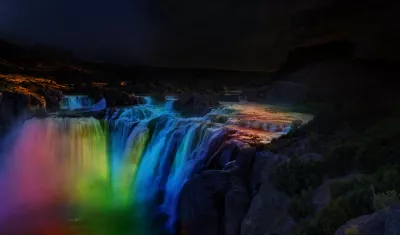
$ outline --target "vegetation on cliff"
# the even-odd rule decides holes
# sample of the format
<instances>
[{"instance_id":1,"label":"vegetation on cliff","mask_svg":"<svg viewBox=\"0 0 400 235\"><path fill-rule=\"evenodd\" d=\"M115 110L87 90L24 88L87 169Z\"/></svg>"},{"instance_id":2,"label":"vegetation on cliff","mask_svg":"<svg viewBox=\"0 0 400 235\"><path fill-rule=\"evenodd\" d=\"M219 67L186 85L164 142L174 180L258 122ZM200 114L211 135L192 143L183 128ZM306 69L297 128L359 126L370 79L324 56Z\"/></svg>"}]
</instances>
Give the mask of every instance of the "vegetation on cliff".
<instances>
[{"instance_id":1,"label":"vegetation on cliff","mask_svg":"<svg viewBox=\"0 0 400 235\"><path fill-rule=\"evenodd\" d=\"M394 108L388 116L372 119L359 119L343 118L344 114L338 113L336 109L330 111L337 114L333 116L325 115L319 116L304 129L292 133L271 145L272 150L281 141L287 142L313 138L318 140L309 148L320 152L323 157L318 161L292 156L289 161L275 168L270 177L276 188L291 197L291 205L289 212L294 219L299 222L296 230L299 235L330 235L349 220L364 215L370 214L385 207L399 202L398 192L400 192L400 161L398 157L400 153L400 115ZM329 182L330 201L318 211L312 201L314 196L313 192L325 182ZM346 117L353 116L347 112Z\"/></svg>"}]
</instances>

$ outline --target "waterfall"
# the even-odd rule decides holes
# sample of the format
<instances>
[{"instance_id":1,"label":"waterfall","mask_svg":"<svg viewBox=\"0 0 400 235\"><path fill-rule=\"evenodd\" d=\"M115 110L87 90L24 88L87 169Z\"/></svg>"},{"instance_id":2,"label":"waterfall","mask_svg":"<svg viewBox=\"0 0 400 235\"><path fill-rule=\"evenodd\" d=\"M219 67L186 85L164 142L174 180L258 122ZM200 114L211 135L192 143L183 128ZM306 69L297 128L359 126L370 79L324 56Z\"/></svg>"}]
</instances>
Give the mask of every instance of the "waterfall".
<instances>
[{"instance_id":1,"label":"waterfall","mask_svg":"<svg viewBox=\"0 0 400 235\"><path fill-rule=\"evenodd\" d=\"M167 109L173 109L173 106L174 100L167 100L165 103L164 107Z\"/></svg>"},{"instance_id":2,"label":"waterfall","mask_svg":"<svg viewBox=\"0 0 400 235\"><path fill-rule=\"evenodd\" d=\"M164 106L164 108L171 110L173 109L173 105L174 103L177 99L177 97L175 96L165 96L165 101L166 99Z\"/></svg>"},{"instance_id":3,"label":"waterfall","mask_svg":"<svg viewBox=\"0 0 400 235\"><path fill-rule=\"evenodd\" d=\"M74 216L85 221L85 229L94 235L100 234L115 235L117 228L107 228L108 233L100 232L104 222L94 216L94 212L103 210L113 214L123 209L129 211L128 224L135 225L127 228L130 234L145 234L154 233L172 226L159 224L157 230L151 222L153 217L163 213L167 214L173 222L177 217L175 209L180 189L191 175L195 167L206 155L193 153L207 153L207 133L222 131L222 129L208 130L207 121L200 119L184 119L162 110L151 110L135 108L123 110L113 119L102 121L91 118L62 118L34 119L27 121L21 129L18 141L9 153L8 171L0 178L13 180L11 184L1 185L0 194L1 198L0 207L7 209L1 213L8 214L23 204L33 208L49 207L51 205L68 205L72 208L76 208ZM165 190L165 199L159 203L156 197Z\"/></svg>"},{"instance_id":4,"label":"waterfall","mask_svg":"<svg viewBox=\"0 0 400 235\"><path fill-rule=\"evenodd\" d=\"M148 96L145 96L143 97L145 101L145 104L150 105L154 104L153 103L153 101L152 97Z\"/></svg>"},{"instance_id":5,"label":"waterfall","mask_svg":"<svg viewBox=\"0 0 400 235\"><path fill-rule=\"evenodd\" d=\"M60 118L32 119L25 122L16 133L15 139L1 158L4 158L4 167L0 169L0 233L4 232L1 228L9 227L11 232L20 229L29 229L28 233L35 234L47 229L52 230L51 234L117 235L130 234L141 235L176 234L175 224L179 218L177 209L180 191L193 174L199 172L207 160L215 151L214 145L222 142L228 131L229 124L214 123L210 115L199 118L184 118L169 108L150 105L150 100L147 104L109 112L103 121L92 118ZM233 115L231 110L214 110L210 114ZM70 232L53 232L54 227L66 229ZM25 222L26 226L17 226ZM27 230L20 233L26 234Z\"/></svg>"},{"instance_id":6,"label":"waterfall","mask_svg":"<svg viewBox=\"0 0 400 235\"><path fill-rule=\"evenodd\" d=\"M93 101L87 96L81 95L67 95L62 98L60 102L60 108L63 109L73 110L85 108L89 108L93 105Z\"/></svg>"}]
</instances>

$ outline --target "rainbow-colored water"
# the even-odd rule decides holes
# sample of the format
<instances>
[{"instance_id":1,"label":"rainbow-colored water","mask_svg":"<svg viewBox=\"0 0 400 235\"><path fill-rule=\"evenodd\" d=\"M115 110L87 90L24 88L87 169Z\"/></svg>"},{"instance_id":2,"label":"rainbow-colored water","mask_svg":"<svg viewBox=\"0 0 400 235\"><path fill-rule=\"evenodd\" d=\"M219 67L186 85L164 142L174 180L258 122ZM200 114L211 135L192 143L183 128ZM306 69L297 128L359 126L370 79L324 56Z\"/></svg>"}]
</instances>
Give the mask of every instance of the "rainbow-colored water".
<instances>
[{"instance_id":1,"label":"rainbow-colored water","mask_svg":"<svg viewBox=\"0 0 400 235\"><path fill-rule=\"evenodd\" d=\"M162 107L144 105L123 109L109 115L103 120L91 118L54 118L29 120L17 130L13 142L2 156L0 172L0 234L15 235L142 235L177 234L178 207L179 193L185 182L194 174L201 170L208 157L212 155L225 138L229 125L213 122L210 116L198 118L183 118L171 110L169 104Z\"/></svg>"}]
</instances>

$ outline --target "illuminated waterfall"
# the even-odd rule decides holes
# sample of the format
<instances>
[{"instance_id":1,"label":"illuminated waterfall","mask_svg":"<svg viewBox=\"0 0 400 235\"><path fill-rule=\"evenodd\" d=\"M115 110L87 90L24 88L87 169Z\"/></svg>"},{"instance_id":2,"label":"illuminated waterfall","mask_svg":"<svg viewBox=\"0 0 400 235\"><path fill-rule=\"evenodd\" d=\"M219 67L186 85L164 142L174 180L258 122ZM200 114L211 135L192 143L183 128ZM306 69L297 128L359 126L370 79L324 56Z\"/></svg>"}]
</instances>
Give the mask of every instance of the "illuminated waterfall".
<instances>
[{"instance_id":1,"label":"illuminated waterfall","mask_svg":"<svg viewBox=\"0 0 400 235\"><path fill-rule=\"evenodd\" d=\"M210 117L184 118L165 105L160 107L152 105L149 98L147 104L107 113L105 120L98 120L94 118L53 118L28 120L17 132L17 136L4 157L4 170L0 170L0 234L6 226L13 232L19 229L29 229L28 234L49 235L143 235L176 234L175 224L178 219L177 209L180 191L190 177L201 170L203 165L212 154L213 145L220 143L224 139L227 129L226 125L214 123ZM26 223L26 226L18 226L19 223ZM11 215L11 222L5 219ZM24 213L32 216L24 218ZM20 233L26 234L27 230Z\"/></svg>"},{"instance_id":2,"label":"illuminated waterfall","mask_svg":"<svg viewBox=\"0 0 400 235\"><path fill-rule=\"evenodd\" d=\"M171 111L173 108L173 106L174 102L178 99L174 96L166 96L165 99L166 100L164 106L166 109L170 109Z\"/></svg>"},{"instance_id":3,"label":"illuminated waterfall","mask_svg":"<svg viewBox=\"0 0 400 235\"><path fill-rule=\"evenodd\" d=\"M208 129L206 120L181 118L165 109L151 110L135 108L123 110L113 119L102 121L91 118L70 118L34 119L26 122L20 131L20 136L15 146L10 152L9 172L2 178L13 179L13 185L2 185L1 196L7 204L6 214L24 204L37 208L52 205L68 205L75 209L73 217L82 219L82 226L88 235L114 235L121 228L111 226L103 227L102 223L112 223L108 221L101 221L112 218L96 218L95 211L108 211L111 215L124 210L127 227L125 231L131 234L156 234L163 230L173 231L170 225L177 219L176 209L179 192L197 164L207 155L207 142L215 133L222 132L222 128ZM158 224L156 230L151 222L153 217L162 213L168 215L171 222L164 225ZM165 192L164 202L158 202L157 197L161 191Z\"/></svg>"}]
</instances>

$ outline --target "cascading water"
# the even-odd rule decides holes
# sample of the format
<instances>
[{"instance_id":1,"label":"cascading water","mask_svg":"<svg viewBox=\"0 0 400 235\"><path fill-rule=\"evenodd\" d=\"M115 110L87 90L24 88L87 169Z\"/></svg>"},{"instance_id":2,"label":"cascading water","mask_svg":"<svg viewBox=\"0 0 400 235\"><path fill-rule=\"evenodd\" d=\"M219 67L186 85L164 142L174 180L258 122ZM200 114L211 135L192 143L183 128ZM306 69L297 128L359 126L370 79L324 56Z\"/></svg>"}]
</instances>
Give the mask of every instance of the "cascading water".
<instances>
[{"instance_id":1,"label":"cascading water","mask_svg":"<svg viewBox=\"0 0 400 235\"><path fill-rule=\"evenodd\" d=\"M147 105L152 105L153 104L153 100L152 97L148 96L145 96L143 97L145 101L146 106Z\"/></svg>"},{"instance_id":2,"label":"cascading water","mask_svg":"<svg viewBox=\"0 0 400 235\"><path fill-rule=\"evenodd\" d=\"M5 167L0 173L0 233L11 234L66 235L141 235L176 234L177 206L180 192L186 181L195 173L199 171L216 149L212 147L223 140L230 125L213 122L210 116L195 118L184 118L167 107L157 107L149 103L107 114L103 121L92 118L54 118L29 120L19 129L15 142L4 155ZM218 111L214 110L211 114L219 113L228 114L224 110ZM25 222L24 226L18 225Z\"/></svg>"},{"instance_id":3,"label":"cascading water","mask_svg":"<svg viewBox=\"0 0 400 235\"><path fill-rule=\"evenodd\" d=\"M62 109L73 110L85 108L89 108L93 105L93 101L87 96L81 95L66 95L68 96L64 96L60 102L60 108Z\"/></svg>"},{"instance_id":4,"label":"cascading water","mask_svg":"<svg viewBox=\"0 0 400 235\"><path fill-rule=\"evenodd\" d=\"M170 109L171 111L173 108L173 106L174 102L178 99L174 96L166 96L165 98L166 100L164 106L166 109Z\"/></svg>"}]
</instances>

